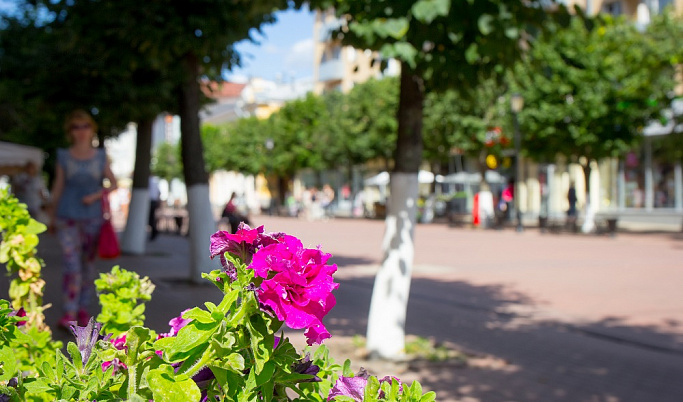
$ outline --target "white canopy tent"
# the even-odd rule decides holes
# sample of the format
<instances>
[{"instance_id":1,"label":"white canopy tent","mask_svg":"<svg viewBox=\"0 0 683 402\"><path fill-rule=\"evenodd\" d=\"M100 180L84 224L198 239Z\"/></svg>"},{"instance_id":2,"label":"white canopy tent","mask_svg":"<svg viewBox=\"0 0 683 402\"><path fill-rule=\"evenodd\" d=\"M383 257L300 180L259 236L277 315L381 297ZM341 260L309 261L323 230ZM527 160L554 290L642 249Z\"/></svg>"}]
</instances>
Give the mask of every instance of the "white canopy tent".
<instances>
[{"instance_id":1,"label":"white canopy tent","mask_svg":"<svg viewBox=\"0 0 683 402\"><path fill-rule=\"evenodd\" d=\"M0 142L0 174L10 174L15 172L24 167L26 163L30 161L35 163L40 171L44 162L44 151L38 148L6 142Z\"/></svg>"},{"instance_id":2,"label":"white canopy tent","mask_svg":"<svg viewBox=\"0 0 683 402\"><path fill-rule=\"evenodd\" d=\"M475 185L480 183L482 179L482 175L478 172L474 173L462 172L458 172L437 178L439 182L449 184L471 184ZM493 184L498 183L502 184L506 182L506 179L496 171L489 170L485 172L485 179L487 183Z\"/></svg>"},{"instance_id":3,"label":"white canopy tent","mask_svg":"<svg viewBox=\"0 0 683 402\"><path fill-rule=\"evenodd\" d=\"M388 172L384 171L363 181L365 185L384 186L388 185L390 180L390 176ZM433 183L435 179L435 175L431 172L423 170L420 170L418 174L418 182L421 184L426 184ZM440 176L436 177L437 181Z\"/></svg>"}]
</instances>

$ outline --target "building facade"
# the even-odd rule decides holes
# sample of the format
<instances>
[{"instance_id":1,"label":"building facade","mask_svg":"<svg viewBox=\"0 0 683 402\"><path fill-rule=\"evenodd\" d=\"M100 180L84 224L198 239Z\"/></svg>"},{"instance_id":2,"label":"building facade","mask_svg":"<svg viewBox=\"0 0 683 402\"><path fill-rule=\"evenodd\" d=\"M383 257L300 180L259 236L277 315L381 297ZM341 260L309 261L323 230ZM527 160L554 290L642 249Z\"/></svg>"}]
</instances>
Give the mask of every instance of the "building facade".
<instances>
[{"instance_id":1,"label":"building facade","mask_svg":"<svg viewBox=\"0 0 683 402\"><path fill-rule=\"evenodd\" d=\"M342 22L337 18L332 10L316 12L313 35L314 43L314 93L321 94L335 90L345 93L351 90L355 84L364 82L372 78L378 78L384 75L398 75L399 64L394 60L390 60L386 69L382 71L378 55L373 51L356 49L350 46L342 46L339 41L333 39L331 34L342 26Z\"/></svg>"}]
</instances>

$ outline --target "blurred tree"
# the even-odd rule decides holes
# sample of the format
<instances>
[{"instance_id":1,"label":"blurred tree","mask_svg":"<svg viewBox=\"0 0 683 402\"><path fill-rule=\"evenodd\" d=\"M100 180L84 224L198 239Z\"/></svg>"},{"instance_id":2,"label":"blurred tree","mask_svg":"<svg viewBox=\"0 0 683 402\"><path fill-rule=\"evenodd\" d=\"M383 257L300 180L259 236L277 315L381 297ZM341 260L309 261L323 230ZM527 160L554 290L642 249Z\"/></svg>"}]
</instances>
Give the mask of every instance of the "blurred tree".
<instances>
[{"instance_id":1,"label":"blurred tree","mask_svg":"<svg viewBox=\"0 0 683 402\"><path fill-rule=\"evenodd\" d=\"M502 156L502 151L511 147L513 134L508 112L507 85L496 78L482 79L478 85L470 90L468 96L454 90L448 90L442 93L432 92L425 97L424 120L424 159L429 162L435 172L440 173L446 171L450 160L456 153L472 157L478 162L480 170L486 170L485 157L493 154L499 161ZM496 138L490 138L492 133L496 133ZM486 176L482 175L482 181Z\"/></svg>"},{"instance_id":2,"label":"blurred tree","mask_svg":"<svg viewBox=\"0 0 683 402\"><path fill-rule=\"evenodd\" d=\"M163 142L156 148L151 161L151 173L156 176L170 183L174 179L178 179L183 180L183 171L182 162L179 144L172 144L168 142Z\"/></svg>"},{"instance_id":3,"label":"blurred tree","mask_svg":"<svg viewBox=\"0 0 683 402\"><path fill-rule=\"evenodd\" d=\"M145 247L145 222L149 203L147 191L150 161L152 123L155 116L163 110L172 109L175 99L171 77L171 69L160 69L151 63L127 41L123 32L128 21L115 2L76 1L67 3L19 1L15 4L19 11L5 17L4 29L0 30L0 38L10 39L0 44L4 51L0 60L4 74L0 80L0 87L21 83L17 91L11 91L11 103L16 118L10 121L18 130L22 142L34 143L52 153L55 147L65 145L60 122L63 115L75 108L82 108L91 112L99 123L99 136L101 145L105 138L116 135L131 121L137 122L137 142L131 206L126 229L122 238L122 248L125 252L142 254ZM16 41L17 36L24 40Z\"/></svg>"},{"instance_id":4,"label":"blurred tree","mask_svg":"<svg viewBox=\"0 0 683 402\"><path fill-rule=\"evenodd\" d=\"M202 138L206 151L207 171L212 172L222 169L236 171L251 175L264 172L267 160L266 151L267 132L268 122L256 117L247 117L221 126L202 125Z\"/></svg>"},{"instance_id":5,"label":"blurred tree","mask_svg":"<svg viewBox=\"0 0 683 402\"><path fill-rule=\"evenodd\" d=\"M373 160L379 160L388 167L393 157L393 151L396 143L397 127L396 113L398 102L399 87L397 77L387 77L381 80L372 79L364 83L356 85L349 93L344 96L340 111L336 111L342 118L339 127L343 128L343 135L336 137L340 140L338 148L342 151L342 158L352 164L363 164Z\"/></svg>"},{"instance_id":6,"label":"blurred tree","mask_svg":"<svg viewBox=\"0 0 683 402\"><path fill-rule=\"evenodd\" d=\"M316 136L319 132L319 128L328 115L325 105L322 98L309 92L306 97L288 102L269 118L269 133L272 146L268 153L268 170L274 174L277 179L277 186L278 202L282 205L291 178L299 171L303 169L321 170L325 167L324 156L327 152L328 143Z\"/></svg>"},{"instance_id":7,"label":"blurred tree","mask_svg":"<svg viewBox=\"0 0 683 402\"><path fill-rule=\"evenodd\" d=\"M200 132L199 111L203 101L200 89L200 77L220 81L222 72L240 63L240 58L233 45L242 40L253 40L251 36L258 32L262 24L270 23L275 20L274 11L288 8L292 3L285 0L269 0L254 2L243 0L207 0L199 2L186 2L171 0L148 2L141 8L139 2L128 0L120 0L115 2L95 2L109 6L106 16L122 16L118 35L157 69L172 72L173 91L177 96L177 111L181 118L181 150L185 182L188 190L188 204L191 240L190 277L194 280L200 280L201 271L209 270L212 264L204 250L205 242L215 229L215 221L209 199L208 181ZM88 0L74 1L54 1L54 8L61 8L67 12L75 3L88 2Z\"/></svg>"},{"instance_id":8,"label":"blurred tree","mask_svg":"<svg viewBox=\"0 0 683 402\"><path fill-rule=\"evenodd\" d=\"M673 65L656 50L659 44L651 37L638 31L635 25L623 19L604 16L590 24L576 20L566 29L557 28L540 36L526 59L515 68L514 79L525 101L525 108L520 114L524 150L534 159L554 160L557 155L562 155L572 162L581 163L585 173L587 200L589 200L591 163L605 157L617 156L630 149L642 139L642 128L650 121L659 117L662 110L670 105L669 95L674 85ZM593 210L588 202L584 231L593 230Z\"/></svg>"},{"instance_id":9,"label":"blurred tree","mask_svg":"<svg viewBox=\"0 0 683 402\"><path fill-rule=\"evenodd\" d=\"M422 161L423 145L422 136L424 95L429 91L451 89L463 90L476 86L479 80L495 72L499 74L519 58L523 41L523 29L529 24L540 24L547 15L542 5L549 2L518 0L402 0L389 3L370 0L312 0L311 4L322 9L333 7L337 15L345 21L335 37L346 45L378 51L384 59L395 58L401 61L400 91L397 115L398 126L390 193L385 240L384 261L376 279L368 322L368 349L374 355L387 358L395 358L403 353L405 342L404 326L413 260L413 231L416 222L417 176Z\"/></svg>"},{"instance_id":10,"label":"blurred tree","mask_svg":"<svg viewBox=\"0 0 683 402\"><path fill-rule=\"evenodd\" d=\"M326 93L323 97L329 118L324 119L317 135L325 145L325 164L327 168L334 169L341 168L345 170L346 182L352 182L353 168L365 166L369 162L374 162L388 170L392 161L396 138L397 123L396 118L396 109L398 101L398 83L396 77L388 77L380 80L374 79L355 85L347 95L337 91Z\"/></svg>"}]
</instances>

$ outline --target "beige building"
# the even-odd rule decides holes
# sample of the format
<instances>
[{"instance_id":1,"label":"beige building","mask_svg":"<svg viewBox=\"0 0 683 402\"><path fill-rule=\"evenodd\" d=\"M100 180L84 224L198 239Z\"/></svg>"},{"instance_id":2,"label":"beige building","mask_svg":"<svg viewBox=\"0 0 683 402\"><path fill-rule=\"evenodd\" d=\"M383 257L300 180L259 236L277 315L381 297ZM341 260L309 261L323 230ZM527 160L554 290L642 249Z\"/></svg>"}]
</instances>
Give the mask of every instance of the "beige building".
<instances>
[{"instance_id":1,"label":"beige building","mask_svg":"<svg viewBox=\"0 0 683 402\"><path fill-rule=\"evenodd\" d=\"M379 61L376 53L369 50L361 50L348 46L343 46L337 41L332 39L331 33L342 26L342 22L335 16L332 10L324 12L317 11L315 20L313 36L314 42L314 93L319 94L335 90L339 90L346 93L357 83L362 83L373 77L379 77L383 75L395 75L398 71L398 63L392 59L385 71L381 71Z\"/></svg>"}]
</instances>

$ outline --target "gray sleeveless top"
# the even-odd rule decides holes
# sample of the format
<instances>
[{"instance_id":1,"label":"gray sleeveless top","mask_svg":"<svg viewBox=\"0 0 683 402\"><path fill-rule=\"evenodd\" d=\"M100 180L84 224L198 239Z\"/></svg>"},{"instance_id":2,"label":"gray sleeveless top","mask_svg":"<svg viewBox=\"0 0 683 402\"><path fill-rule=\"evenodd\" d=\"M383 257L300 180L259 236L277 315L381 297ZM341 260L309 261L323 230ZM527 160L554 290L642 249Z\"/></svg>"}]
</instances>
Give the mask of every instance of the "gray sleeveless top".
<instances>
[{"instance_id":1,"label":"gray sleeveless top","mask_svg":"<svg viewBox=\"0 0 683 402\"><path fill-rule=\"evenodd\" d=\"M63 170L65 177L64 188L57 209L57 217L67 219L89 219L102 217L102 211L101 202L96 201L89 205L85 205L82 201L83 197L101 190L103 186L104 170L106 162L106 154L104 149L97 149L95 154L92 158L85 160L73 158L67 149L57 149L57 162Z\"/></svg>"}]
</instances>

